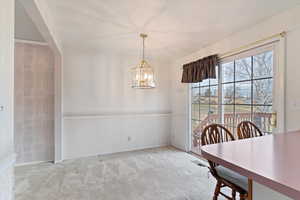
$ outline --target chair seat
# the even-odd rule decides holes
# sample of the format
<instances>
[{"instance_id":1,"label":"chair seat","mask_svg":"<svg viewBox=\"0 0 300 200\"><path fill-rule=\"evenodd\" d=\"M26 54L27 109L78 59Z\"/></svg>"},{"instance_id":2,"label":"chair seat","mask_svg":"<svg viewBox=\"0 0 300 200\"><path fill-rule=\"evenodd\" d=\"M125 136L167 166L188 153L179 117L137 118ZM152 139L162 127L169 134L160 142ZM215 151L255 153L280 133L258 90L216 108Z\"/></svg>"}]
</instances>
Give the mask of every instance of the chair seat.
<instances>
[{"instance_id":1,"label":"chair seat","mask_svg":"<svg viewBox=\"0 0 300 200\"><path fill-rule=\"evenodd\" d=\"M224 179L240 187L246 191L248 191L248 178L237 173L220 165L215 168L219 176Z\"/></svg>"}]
</instances>

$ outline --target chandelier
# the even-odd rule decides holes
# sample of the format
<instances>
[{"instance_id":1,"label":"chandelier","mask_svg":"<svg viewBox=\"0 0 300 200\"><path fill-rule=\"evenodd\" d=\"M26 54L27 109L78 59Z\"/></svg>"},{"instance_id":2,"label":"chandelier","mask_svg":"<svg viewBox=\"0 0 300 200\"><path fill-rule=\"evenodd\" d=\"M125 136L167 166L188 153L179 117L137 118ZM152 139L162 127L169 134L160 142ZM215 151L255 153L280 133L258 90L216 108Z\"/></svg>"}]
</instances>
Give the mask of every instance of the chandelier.
<instances>
[{"instance_id":1,"label":"chandelier","mask_svg":"<svg viewBox=\"0 0 300 200\"><path fill-rule=\"evenodd\" d=\"M141 37L143 41L142 60L138 66L133 68L132 69L132 88L141 89L148 89L155 88L154 74L154 70L152 68L145 60L145 40L147 36L146 34L140 34L140 38Z\"/></svg>"}]
</instances>

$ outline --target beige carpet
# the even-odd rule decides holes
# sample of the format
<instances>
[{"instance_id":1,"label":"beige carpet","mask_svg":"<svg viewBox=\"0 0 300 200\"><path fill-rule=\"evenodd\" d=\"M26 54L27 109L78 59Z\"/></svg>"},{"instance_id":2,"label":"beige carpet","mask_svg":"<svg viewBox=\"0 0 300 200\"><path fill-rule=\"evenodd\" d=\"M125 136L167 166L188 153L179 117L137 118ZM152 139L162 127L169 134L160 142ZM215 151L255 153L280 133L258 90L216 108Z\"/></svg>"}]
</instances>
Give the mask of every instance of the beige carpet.
<instances>
[{"instance_id":1,"label":"beige carpet","mask_svg":"<svg viewBox=\"0 0 300 200\"><path fill-rule=\"evenodd\" d=\"M16 175L16 186L15 188L16 200L208 200L212 198L215 182L212 177L208 178L208 172L207 168L198 166L199 160L196 158L186 153L178 151L172 148L159 148L154 149L100 156L91 157L65 161L56 165L49 163L21 167L17 167L15 171Z\"/></svg>"}]
</instances>

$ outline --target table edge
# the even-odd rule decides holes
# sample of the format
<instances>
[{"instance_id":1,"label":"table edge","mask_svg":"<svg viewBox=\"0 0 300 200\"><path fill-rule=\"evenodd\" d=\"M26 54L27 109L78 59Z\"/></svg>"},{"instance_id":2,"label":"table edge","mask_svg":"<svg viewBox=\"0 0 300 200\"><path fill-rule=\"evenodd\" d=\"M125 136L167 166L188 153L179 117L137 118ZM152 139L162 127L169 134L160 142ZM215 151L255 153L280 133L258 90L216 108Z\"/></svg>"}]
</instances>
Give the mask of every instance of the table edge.
<instances>
[{"instance_id":1,"label":"table edge","mask_svg":"<svg viewBox=\"0 0 300 200\"><path fill-rule=\"evenodd\" d=\"M256 173L232 163L207 152L205 150L201 149L201 153L204 158L208 160L210 160L225 167L237 172L242 175L248 177L248 178L253 180L274 190L287 196L294 199L300 199L300 191L285 185L281 183Z\"/></svg>"}]
</instances>

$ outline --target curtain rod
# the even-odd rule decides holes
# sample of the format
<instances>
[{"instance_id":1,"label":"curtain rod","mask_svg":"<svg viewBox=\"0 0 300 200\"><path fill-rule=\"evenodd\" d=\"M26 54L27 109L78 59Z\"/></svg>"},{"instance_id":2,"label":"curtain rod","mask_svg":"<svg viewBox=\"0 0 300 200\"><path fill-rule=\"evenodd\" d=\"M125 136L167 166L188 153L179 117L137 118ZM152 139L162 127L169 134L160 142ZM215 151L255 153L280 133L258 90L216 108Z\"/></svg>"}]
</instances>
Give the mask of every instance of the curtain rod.
<instances>
[{"instance_id":1,"label":"curtain rod","mask_svg":"<svg viewBox=\"0 0 300 200\"><path fill-rule=\"evenodd\" d=\"M275 34L270 36L256 41L240 47L227 52L219 55L219 58L222 58L220 59L234 55L242 51L245 51L247 49L260 44L271 39L279 37L284 37L286 36L286 32L284 30L283 32Z\"/></svg>"},{"instance_id":2,"label":"curtain rod","mask_svg":"<svg viewBox=\"0 0 300 200\"><path fill-rule=\"evenodd\" d=\"M240 47L227 52L222 54L219 54L219 57L220 59L235 55L236 54L246 50L249 48L254 47L252 46L258 45L264 42L274 38L281 37L285 37L286 35L286 31L284 31L279 33L278 33L262 39L256 41ZM180 68L183 69L183 67Z\"/></svg>"}]
</instances>

